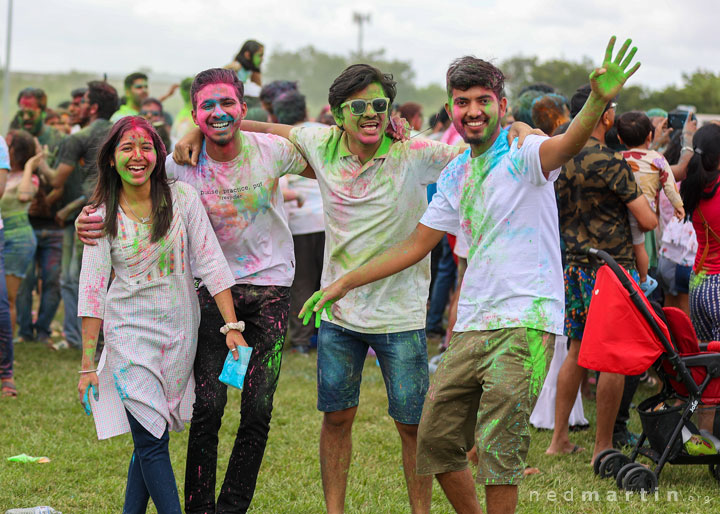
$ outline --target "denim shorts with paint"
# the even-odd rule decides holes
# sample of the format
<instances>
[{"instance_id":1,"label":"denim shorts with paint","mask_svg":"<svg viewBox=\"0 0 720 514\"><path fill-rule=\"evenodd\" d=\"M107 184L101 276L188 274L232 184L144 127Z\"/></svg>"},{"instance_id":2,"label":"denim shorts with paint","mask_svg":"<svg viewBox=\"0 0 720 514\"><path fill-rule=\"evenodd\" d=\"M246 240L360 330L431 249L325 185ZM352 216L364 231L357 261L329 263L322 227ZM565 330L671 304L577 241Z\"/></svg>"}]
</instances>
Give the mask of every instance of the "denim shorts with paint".
<instances>
[{"instance_id":1,"label":"denim shorts with paint","mask_svg":"<svg viewBox=\"0 0 720 514\"><path fill-rule=\"evenodd\" d=\"M318 397L318 410L325 412L334 412L358 406L362 372L369 346L375 351L386 387L389 405L388 413L395 421L405 424L418 424L421 416L424 399L429 383L426 339L424 329L384 334L369 334L356 332L323 320L318 335L318 361L317 365Z\"/></svg>"},{"instance_id":2,"label":"denim shorts with paint","mask_svg":"<svg viewBox=\"0 0 720 514\"><path fill-rule=\"evenodd\" d=\"M3 219L5 235L5 245L3 251L5 266L5 274L23 278L26 276L30 263L33 261L37 245L37 240L33 229L26 213L20 213Z\"/></svg>"}]
</instances>

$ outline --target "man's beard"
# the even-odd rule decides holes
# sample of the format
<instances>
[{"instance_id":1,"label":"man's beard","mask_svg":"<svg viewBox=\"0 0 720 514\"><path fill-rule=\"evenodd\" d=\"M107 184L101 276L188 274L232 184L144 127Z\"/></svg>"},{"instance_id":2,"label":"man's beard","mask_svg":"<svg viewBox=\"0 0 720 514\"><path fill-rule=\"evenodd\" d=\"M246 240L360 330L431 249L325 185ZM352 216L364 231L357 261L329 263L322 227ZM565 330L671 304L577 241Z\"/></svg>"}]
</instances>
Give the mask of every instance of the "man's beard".
<instances>
[{"instance_id":1,"label":"man's beard","mask_svg":"<svg viewBox=\"0 0 720 514\"><path fill-rule=\"evenodd\" d=\"M218 140L212 137L206 135L210 141L214 144L222 147L226 146L230 144L234 141L236 133L236 132L237 131L233 132L231 137L222 140Z\"/></svg>"},{"instance_id":2,"label":"man's beard","mask_svg":"<svg viewBox=\"0 0 720 514\"><path fill-rule=\"evenodd\" d=\"M490 125L491 119L489 118L485 121L486 125L486 135L481 135L472 137L468 136L467 132L465 129L465 123L462 128L463 128L462 132L458 131L462 137L464 142L469 145L481 145L486 143L490 140L497 129L497 123L493 126Z\"/></svg>"}]
</instances>

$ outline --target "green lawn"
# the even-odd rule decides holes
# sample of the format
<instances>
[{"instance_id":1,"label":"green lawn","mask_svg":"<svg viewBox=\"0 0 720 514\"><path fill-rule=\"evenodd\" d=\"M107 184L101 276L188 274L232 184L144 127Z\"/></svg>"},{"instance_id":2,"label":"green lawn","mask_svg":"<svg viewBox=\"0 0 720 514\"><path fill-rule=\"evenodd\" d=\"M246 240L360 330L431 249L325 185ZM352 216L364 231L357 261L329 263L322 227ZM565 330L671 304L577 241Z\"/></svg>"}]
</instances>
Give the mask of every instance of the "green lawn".
<instances>
[{"instance_id":1,"label":"green lawn","mask_svg":"<svg viewBox=\"0 0 720 514\"><path fill-rule=\"evenodd\" d=\"M16 345L16 378L20 395L16 400L0 399L0 513L10 508L50 505L64 513L112 513L121 511L127 466L133 448L129 434L98 443L92 420L83 413L76 396L80 351L51 352L38 343ZM539 513L566 512L599 513L630 512L667 512L710 513L720 511L718 485L703 466L667 466L661 477L658 497L625 496L613 483L596 478L589 464L590 452L564 457L547 457L543 453L550 439L550 432L534 431L528 464L539 467L543 473L528 478L520 487L519 512ZM314 513L324 511L317 450L321 417L315 407L315 358L286 353L277 394L271 432L251 511L259 513ZM401 513L409 511L401 466L399 438L388 415L383 380L373 360L367 359L360 406L354 432L354 454L348 490L347 511L367 513ZM239 419L240 392L232 390L220 438L219 477L223 475ZM187 431L171 436L171 452L178 485L182 494ZM20 464L7 462L4 458L21 453L51 458L50 464ZM448 513L453 511L435 483L432 512ZM592 445L592 432L586 431L572 436L574 441L589 449ZM586 403L586 415L592 421L595 405ZM637 415L633 412L632 429L639 431ZM594 490L599 499L588 497ZM640 395L648 396L649 391L642 389ZM667 498L669 492L678 496Z\"/></svg>"}]
</instances>

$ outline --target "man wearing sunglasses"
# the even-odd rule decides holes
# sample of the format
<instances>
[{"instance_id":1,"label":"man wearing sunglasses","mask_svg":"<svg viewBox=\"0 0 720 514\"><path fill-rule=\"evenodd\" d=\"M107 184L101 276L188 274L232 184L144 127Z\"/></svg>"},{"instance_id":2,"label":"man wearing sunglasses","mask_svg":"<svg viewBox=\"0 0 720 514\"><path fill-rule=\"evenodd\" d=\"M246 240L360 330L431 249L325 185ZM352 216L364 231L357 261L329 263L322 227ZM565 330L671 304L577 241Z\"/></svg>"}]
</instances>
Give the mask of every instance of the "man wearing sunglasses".
<instances>
[{"instance_id":1,"label":"man wearing sunglasses","mask_svg":"<svg viewBox=\"0 0 720 514\"><path fill-rule=\"evenodd\" d=\"M560 167L581 152L608 104L640 64L630 65L637 48L628 51L631 41L627 40L613 60L614 36L607 46L603 64L590 75L592 88L583 107L565 133L555 137L529 137L521 149L513 142L509 144L499 121L507 112L503 73L489 62L468 55L453 62L447 72L448 110L456 130L471 147L448 166L438 180L438 190L413 233L407 239L313 295L303 308L302 315L320 314L333 301L333 313L345 298L372 283L403 272L425 258L448 231L458 234L469 246L468 265L463 281L452 340L439 365L427 395L418 432L417 473L435 476L457 513L482 513L465 452L476 443L479 460L475 481L484 486L488 513L514 513L530 442L529 417L544 380L554 346L554 334L562 334L564 296L557 209L553 182L560 176Z\"/></svg>"},{"instance_id":2,"label":"man wearing sunglasses","mask_svg":"<svg viewBox=\"0 0 720 514\"><path fill-rule=\"evenodd\" d=\"M442 170L462 149L427 140L395 141L385 133L390 121L389 110L396 95L395 80L370 65L357 64L347 68L333 82L329 91L329 103L337 126L316 128L243 121L241 130L277 134L292 141L315 171L324 203L326 240L322 284L328 284L382 252L410 234L427 207L426 186L436 181ZM415 472L416 432L428 383L427 352L424 331L430 274L429 257L399 274L358 289L333 306L332 318L323 318L318 337L318 409L324 412L320 441L320 462L326 506L329 513L343 512L351 451L351 429L358 406L362 370L369 347L375 350L388 393L389 411L401 438L403 464L412 512L430 512L431 477L418 477ZM196 132L176 145L175 157L179 162L193 161L199 151L201 140ZM521 123L521 133L513 132L523 138L531 129Z\"/></svg>"}]
</instances>

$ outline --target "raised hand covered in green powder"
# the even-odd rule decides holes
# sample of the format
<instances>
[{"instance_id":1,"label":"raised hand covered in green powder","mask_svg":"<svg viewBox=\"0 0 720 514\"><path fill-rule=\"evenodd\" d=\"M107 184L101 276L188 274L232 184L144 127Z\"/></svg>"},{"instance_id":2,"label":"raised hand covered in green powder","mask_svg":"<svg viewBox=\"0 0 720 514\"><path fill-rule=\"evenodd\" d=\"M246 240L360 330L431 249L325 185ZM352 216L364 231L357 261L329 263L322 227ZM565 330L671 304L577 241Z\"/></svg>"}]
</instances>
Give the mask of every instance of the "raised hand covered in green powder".
<instances>
[{"instance_id":1,"label":"raised hand covered in green powder","mask_svg":"<svg viewBox=\"0 0 720 514\"><path fill-rule=\"evenodd\" d=\"M327 314L329 319L333 320L331 309L332 304L337 300L324 300L325 292L321 290L315 292L304 304L297 318L303 318L303 325L307 325L312 317L313 313L315 314L315 328L319 328L321 322L323 309Z\"/></svg>"},{"instance_id":2,"label":"raised hand covered in green powder","mask_svg":"<svg viewBox=\"0 0 720 514\"><path fill-rule=\"evenodd\" d=\"M604 100L608 102L616 96L623 86L627 79L635 73L639 68L641 64L639 61L635 65L628 69L637 50L637 47L633 47L628 54L627 51L633 41L628 38L618 52L614 60L612 58L613 49L616 41L616 37L612 36L607 46L602 66L594 70L589 76L592 90Z\"/></svg>"}]
</instances>

